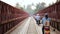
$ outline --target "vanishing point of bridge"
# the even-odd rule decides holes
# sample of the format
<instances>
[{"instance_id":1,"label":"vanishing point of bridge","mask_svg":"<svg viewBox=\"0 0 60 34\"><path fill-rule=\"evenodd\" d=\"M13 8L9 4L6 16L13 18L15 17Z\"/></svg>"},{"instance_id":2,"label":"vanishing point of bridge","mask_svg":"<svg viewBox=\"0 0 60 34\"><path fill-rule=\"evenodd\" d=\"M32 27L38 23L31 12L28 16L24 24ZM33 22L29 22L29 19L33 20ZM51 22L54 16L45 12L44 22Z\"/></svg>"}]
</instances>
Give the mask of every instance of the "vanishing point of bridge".
<instances>
[{"instance_id":1,"label":"vanishing point of bridge","mask_svg":"<svg viewBox=\"0 0 60 34\"><path fill-rule=\"evenodd\" d=\"M33 16L29 16L29 14L23 10L22 9L18 9L8 4L1 1L0 2L0 34L42 34L42 24L39 25L39 27L36 23L35 18L34 20ZM39 13L41 15L39 16L43 16L45 13L49 13L48 14L51 19L50 28L50 33L53 34L60 34L60 2L58 2L54 4L42 10L41 10L35 14ZM52 30L56 29L55 30L55 31Z\"/></svg>"}]
</instances>

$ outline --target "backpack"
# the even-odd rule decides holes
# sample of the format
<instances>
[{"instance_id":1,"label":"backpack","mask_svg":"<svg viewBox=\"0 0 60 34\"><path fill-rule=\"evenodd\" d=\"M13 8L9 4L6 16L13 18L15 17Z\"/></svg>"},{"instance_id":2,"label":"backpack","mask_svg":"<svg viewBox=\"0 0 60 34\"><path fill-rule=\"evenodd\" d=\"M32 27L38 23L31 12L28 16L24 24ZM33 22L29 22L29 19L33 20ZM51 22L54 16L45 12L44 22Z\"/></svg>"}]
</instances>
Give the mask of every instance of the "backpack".
<instances>
[{"instance_id":1,"label":"backpack","mask_svg":"<svg viewBox=\"0 0 60 34\"><path fill-rule=\"evenodd\" d=\"M46 19L46 22L44 26L50 26L49 20L48 22Z\"/></svg>"}]
</instances>

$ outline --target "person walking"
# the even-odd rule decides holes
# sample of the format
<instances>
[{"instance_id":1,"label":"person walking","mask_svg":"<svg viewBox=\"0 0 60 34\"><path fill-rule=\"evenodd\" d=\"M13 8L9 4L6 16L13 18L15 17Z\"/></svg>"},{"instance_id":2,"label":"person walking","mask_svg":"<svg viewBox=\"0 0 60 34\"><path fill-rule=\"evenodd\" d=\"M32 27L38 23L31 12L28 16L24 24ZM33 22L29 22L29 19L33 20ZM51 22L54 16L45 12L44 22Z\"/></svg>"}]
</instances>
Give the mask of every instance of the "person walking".
<instances>
[{"instance_id":1,"label":"person walking","mask_svg":"<svg viewBox=\"0 0 60 34\"><path fill-rule=\"evenodd\" d=\"M35 17L35 19L38 25L40 24L40 17L38 13Z\"/></svg>"}]
</instances>

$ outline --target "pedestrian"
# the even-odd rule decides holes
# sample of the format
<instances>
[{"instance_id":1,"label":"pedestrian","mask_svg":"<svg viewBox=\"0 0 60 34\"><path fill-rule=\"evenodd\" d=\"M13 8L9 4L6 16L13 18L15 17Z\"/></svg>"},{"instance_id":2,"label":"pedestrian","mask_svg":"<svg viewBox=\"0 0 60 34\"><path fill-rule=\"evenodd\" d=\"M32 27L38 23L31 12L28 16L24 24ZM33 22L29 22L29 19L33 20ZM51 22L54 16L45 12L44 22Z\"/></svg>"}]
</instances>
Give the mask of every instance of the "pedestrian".
<instances>
[{"instance_id":1,"label":"pedestrian","mask_svg":"<svg viewBox=\"0 0 60 34\"><path fill-rule=\"evenodd\" d=\"M38 13L36 16L35 14L35 19L37 24L39 25L40 23L40 17Z\"/></svg>"},{"instance_id":2,"label":"pedestrian","mask_svg":"<svg viewBox=\"0 0 60 34\"><path fill-rule=\"evenodd\" d=\"M43 34L44 34L44 26L47 25L46 22L49 23L50 23L50 17L49 19L47 12L44 17L42 19L42 23L43 25L42 30ZM49 24L48 23L48 25L49 25Z\"/></svg>"}]
</instances>

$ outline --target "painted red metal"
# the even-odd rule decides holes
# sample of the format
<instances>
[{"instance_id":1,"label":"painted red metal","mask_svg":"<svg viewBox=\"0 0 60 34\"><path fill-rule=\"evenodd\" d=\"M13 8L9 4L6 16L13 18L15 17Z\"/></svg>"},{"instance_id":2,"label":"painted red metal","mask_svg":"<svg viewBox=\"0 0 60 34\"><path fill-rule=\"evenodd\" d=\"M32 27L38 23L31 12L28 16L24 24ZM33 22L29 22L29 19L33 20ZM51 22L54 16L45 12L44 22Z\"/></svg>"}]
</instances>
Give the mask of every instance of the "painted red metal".
<instances>
[{"instance_id":1,"label":"painted red metal","mask_svg":"<svg viewBox=\"0 0 60 34\"><path fill-rule=\"evenodd\" d=\"M3 34L12 28L23 20L29 16L29 14L24 11L25 10L19 9L18 9L4 2L0 1L0 34ZM18 18L21 17L23 18Z\"/></svg>"}]
</instances>

